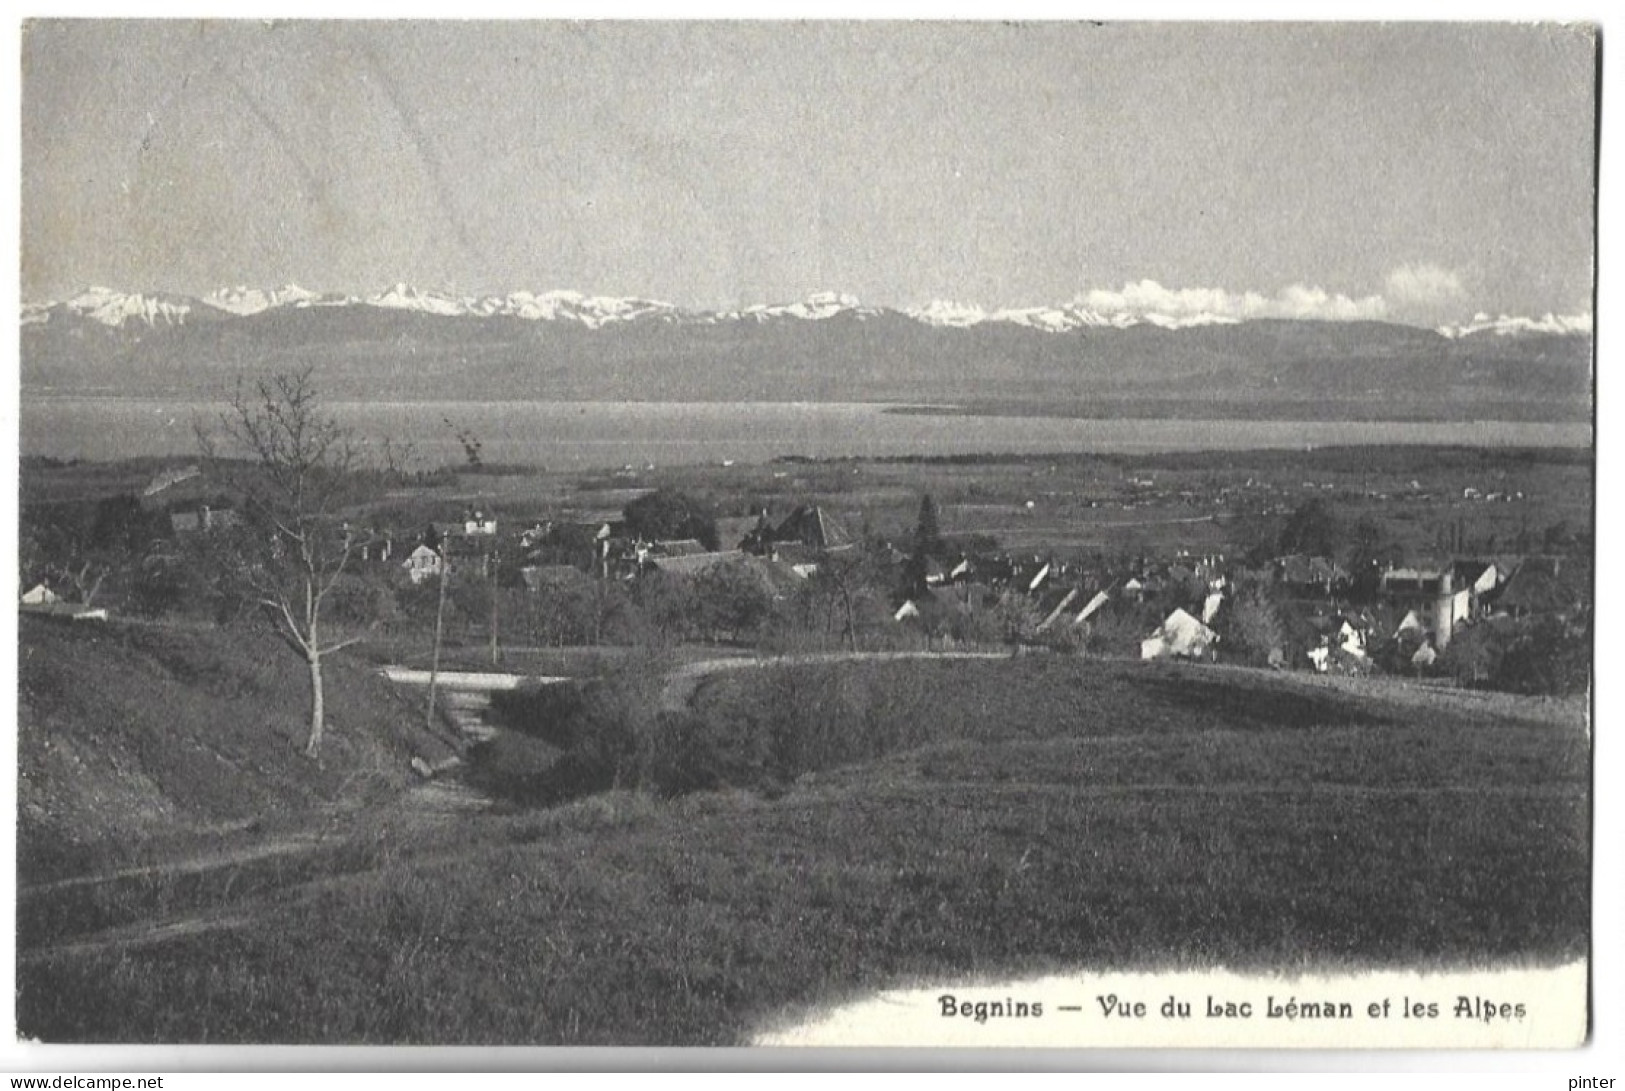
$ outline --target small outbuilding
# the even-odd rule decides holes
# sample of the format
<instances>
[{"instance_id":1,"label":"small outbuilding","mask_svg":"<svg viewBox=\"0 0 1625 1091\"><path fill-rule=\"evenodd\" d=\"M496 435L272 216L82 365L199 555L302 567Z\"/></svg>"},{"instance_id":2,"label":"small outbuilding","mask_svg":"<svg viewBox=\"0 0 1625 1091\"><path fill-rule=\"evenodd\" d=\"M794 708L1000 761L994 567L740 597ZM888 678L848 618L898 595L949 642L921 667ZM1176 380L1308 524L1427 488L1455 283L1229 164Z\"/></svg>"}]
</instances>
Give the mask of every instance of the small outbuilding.
<instances>
[{"instance_id":1,"label":"small outbuilding","mask_svg":"<svg viewBox=\"0 0 1625 1091\"><path fill-rule=\"evenodd\" d=\"M39 583L22 595L21 600L23 605L35 606L56 604L61 601L60 597L44 583Z\"/></svg>"}]
</instances>

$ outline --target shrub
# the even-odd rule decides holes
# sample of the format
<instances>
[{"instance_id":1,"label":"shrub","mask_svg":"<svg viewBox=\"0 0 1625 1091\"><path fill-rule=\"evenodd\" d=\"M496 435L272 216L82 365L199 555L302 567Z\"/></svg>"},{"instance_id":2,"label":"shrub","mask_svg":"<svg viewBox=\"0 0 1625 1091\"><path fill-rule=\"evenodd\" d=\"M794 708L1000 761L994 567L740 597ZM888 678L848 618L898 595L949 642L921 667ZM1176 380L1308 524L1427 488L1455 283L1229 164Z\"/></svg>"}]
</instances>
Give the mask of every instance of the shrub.
<instances>
[{"instance_id":1,"label":"shrub","mask_svg":"<svg viewBox=\"0 0 1625 1091\"><path fill-rule=\"evenodd\" d=\"M696 539L708 550L715 551L720 547L715 515L710 505L679 491L661 489L640 497L628 504L623 512L627 530L632 534L650 541Z\"/></svg>"},{"instance_id":2,"label":"shrub","mask_svg":"<svg viewBox=\"0 0 1625 1091\"><path fill-rule=\"evenodd\" d=\"M735 640L752 635L769 622L773 615L775 606L773 597L756 572L747 562L737 561L712 566L694 577L690 594L695 618L703 634L714 643L725 635Z\"/></svg>"},{"instance_id":3,"label":"shrub","mask_svg":"<svg viewBox=\"0 0 1625 1091\"><path fill-rule=\"evenodd\" d=\"M524 766L486 748L472 775L489 789L516 801L531 804L551 804L609 789L661 789L661 768L674 760L658 705L668 666L654 655L630 655L603 677L581 685L548 685L492 695L491 716L503 726L537 739L560 751L556 759Z\"/></svg>"},{"instance_id":4,"label":"shrub","mask_svg":"<svg viewBox=\"0 0 1625 1091\"><path fill-rule=\"evenodd\" d=\"M1495 681L1496 688L1532 695L1567 696L1586 693L1590 685L1592 648L1589 623L1585 619L1573 625L1555 617L1542 617L1533 620L1512 639L1502 656Z\"/></svg>"},{"instance_id":5,"label":"shrub","mask_svg":"<svg viewBox=\"0 0 1625 1091\"><path fill-rule=\"evenodd\" d=\"M1140 642L1158 627L1162 620L1150 604L1127 601L1116 601L1093 616L1085 643L1086 648L1090 653L1138 658L1140 653Z\"/></svg>"},{"instance_id":6,"label":"shrub","mask_svg":"<svg viewBox=\"0 0 1625 1091\"><path fill-rule=\"evenodd\" d=\"M395 619L399 613L395 596L388 587L376 584L360 577L346 575L338 578L327 595L327 602L331 618L340 624L357 628Z\"/></svg>"},{"instance_id":7,"label":"shrub","mask_svg":"<svg viewBox=\"0 0 1625 1091\"><path fill-rule=\"evenodd\" d=\"M147 558L136 570L130 582L127 604L136 614L152 617L179 610L188 597L188 577L185 567L175 559L158 556Z\"/></svg>"},{"instance_id":8,"label":"shrub","mask_svg":"<svg viewBox=\"0 0 1625 1091\"><path fill-rule=\"evenodd\" d=\"M1498 675L1506 642L1490 623L1459 627L1436 663L1436 668L1462 685L1475 686L1488 684Z\"/></svg>"},{"instance_id":9,"label":"shrub","mask_svg":"<svg viewBox=\"0 0 1625 1091\"><path fill-rule=\"evenodd\" d=\"M1277 657L1284 657L1287 642L1285 625L1275 604L1262 586L1249 585L1238 592L1222 613L1221 636L1226 651L1240 657L1243 662L1257 666L1271 665L1273 652Z\"/></svg>"}]
</instances>

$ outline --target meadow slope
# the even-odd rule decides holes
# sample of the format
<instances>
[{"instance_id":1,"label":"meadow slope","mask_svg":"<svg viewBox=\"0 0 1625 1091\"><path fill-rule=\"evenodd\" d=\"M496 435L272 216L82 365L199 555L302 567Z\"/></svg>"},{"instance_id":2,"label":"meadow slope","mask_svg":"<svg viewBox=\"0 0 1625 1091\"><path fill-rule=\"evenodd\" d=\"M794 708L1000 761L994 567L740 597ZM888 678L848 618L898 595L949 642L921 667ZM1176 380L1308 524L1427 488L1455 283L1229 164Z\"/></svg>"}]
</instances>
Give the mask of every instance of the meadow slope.
<instances>
[{"instance_id":1,"label":"meadow slope","mask_svg":"<svg viewBox=\"0 0 1625 1091\"><path fill-rule=\"evenodd\" d=\"M925 978L958 981L1080 967L1274 968L1557 964L1585 954L1589 919L1589 741L1581 705L1380 686L1357 688L1247 671L1034 656L1000 661L826 665L720 674L697 692L692 717L676 727L716 786L670 798L618 789L552 808L478 814L406 837L370 828L331 874L258 894L245 923L118 951L21 953L19 1028L49 1041L679 1044L736 1044L785 1011ZM214 909L232 910L231 893L216 893Z\"/></svg>"}]
</instances>

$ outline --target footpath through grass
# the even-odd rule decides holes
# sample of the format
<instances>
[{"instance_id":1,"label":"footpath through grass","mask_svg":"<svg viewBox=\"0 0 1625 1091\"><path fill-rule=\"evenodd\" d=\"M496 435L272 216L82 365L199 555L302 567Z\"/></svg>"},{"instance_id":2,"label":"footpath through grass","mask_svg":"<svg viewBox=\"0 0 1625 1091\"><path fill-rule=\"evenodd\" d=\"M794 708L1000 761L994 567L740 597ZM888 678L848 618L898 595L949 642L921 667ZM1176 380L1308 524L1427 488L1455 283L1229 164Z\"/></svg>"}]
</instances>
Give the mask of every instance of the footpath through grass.
<instances>
[{"instance_id":1,"label":"footpath through grass","mask_svg":"<svg viewBox=\"0 0 1625 1091\"><path fill-rule=\"evenodd\" d=\"M716 753L757 754L706 769L740 784L664 800L620 790L547 810L483 817L390 843L362 871L295 889L249 926L112 953L25 960L19 974L19 1030L52 1041L736 1044L781 1010L927 977L957 981L1069 968L1457 966L1568 961L1587 950L1589 744L1573 704L1363 695L1309 680L1242 672L1040 657L991 662L895 662L721 675L701 689L688 731ZM760 731L803 732L799 744L759 742ZM860 755L855 740L882 728L890 734Z\"/></svg>"}]
</instances>

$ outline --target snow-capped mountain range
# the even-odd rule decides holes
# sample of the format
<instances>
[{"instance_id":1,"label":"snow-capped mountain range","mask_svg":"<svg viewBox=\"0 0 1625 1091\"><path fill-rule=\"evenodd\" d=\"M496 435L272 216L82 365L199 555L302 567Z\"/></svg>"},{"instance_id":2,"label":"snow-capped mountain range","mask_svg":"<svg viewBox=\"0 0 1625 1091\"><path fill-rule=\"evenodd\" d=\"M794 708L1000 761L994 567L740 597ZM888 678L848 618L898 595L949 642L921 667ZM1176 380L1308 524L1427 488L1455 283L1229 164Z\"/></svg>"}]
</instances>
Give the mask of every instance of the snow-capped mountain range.
<instances>
[{"instance_id":1,"label":"snow-capped mountain range","mask_svg":"<svg viewBox=\"0 0 1625 1091\"><path fill-rule=\"evenodd\" d=\"M1594 350L1590 317L1478 317L1443 329L1341 317L1271 317L1270 300L1249 310L1216 293L1214 302L1170 292L1093 293L1059 306L991 308L941 301L906 309L873 306L831 291L788 302L703 311L660 301L560 291L465 295L398 284L367 294L322 294L293 285L272 289L233 286L200 297L87 289L61 302L23 307L20 352L22 390L151 396L230 389L242 375L275 371L298 359L320 367L324 391L344 398L432 398L726 402L876 401L921 404L1017 401L1030 406L1069 404L1105 413L1102 399L1178 401L1185 414L1291 414L1373 420L1438 417L1587 419L1590 414Z\"/></svg>"},{"instance_id":2,"label":"snow-capped mountain range","mask_svg":"<svg viewBox=\"0 0 1625 1091\"><path fill-rule=\"evenodd\" d=\"M305 307L331 303L338 304L356 302L352 297L327 297L291 284L275 289L264 289L241 286L216 290L204 298L204 302L222 310L241 316L252 315L272 308L286 306Z\"/></svg>"},{"instance_id":3,"label":"snow-capped mountain range","mask_svg":"<svg viewBox=\"0 0 1625 1091\"><path fill-rule=\"evenodd\" d=\"M798 302L754 305L732 310L694 310L655 300L594 295L565 290L541 292L519 291L489 296L461 296L400 283L364 296L317 293L292 284L270 290L243 286L220 289L200 298L164 293L143 294L93 286L61 302L23 304L21 319L24 326L48 323L57 315L91 321L110 327L157 328L232 317L245 317L281 309L360 306L446 317L508 317L541 322L571 322L593 330L619 323L650 321L690 325L786 320L821 321L843 314L861 321L891 313L931 327L960 329L990 325L1017 326L1052 334L1095 328L1122 329L1144 325L1168 329L1238 324L1242 319L1215 313L1164 314L1145 311L1104 312L1076 304L987 310L977 305L936 300L919 307L900 309L866 306L850 295L823 291ZM1452 340L1476 335L1591 334L1591 315L1524 317L1480 315L1463 324L1438 326L1436 332Z\"/></svg>"},{"instance_id":4,"label":"snow-capped mountain range","mask_svg":"<svg viewBox=\"0 0 1625 1091\"><path fill-rule=\"evenodd\" d=\"M1109 314L1074 303L1058 307L1005 308L989 312L978 306L937 300L922 307L905 311L910 317L928 325L963 328L989 323L1008 323L1046 332L1061 333L1088 328L1124 328L1145 324L1170 329L1198 326L1238 324L1241 320L1234 317L1209 313L1171 315L1145 311L1122 311Z\"/></svg>"},{"instance_id":5,"label":"snow-capped mountain range","mask_svg":"<svg viewBox=\"0 0 1625 1091\"><path fill-rule=\"evenodd\" d=\"M61 311L108 326L121 327L131 322L152 327L183 324L202 303L188 297L163 294L126 293L99 287L91 287L60 303L23 304L22 323L28 325L48 322L53 314Z\"/></svg>"}]
</instances>

